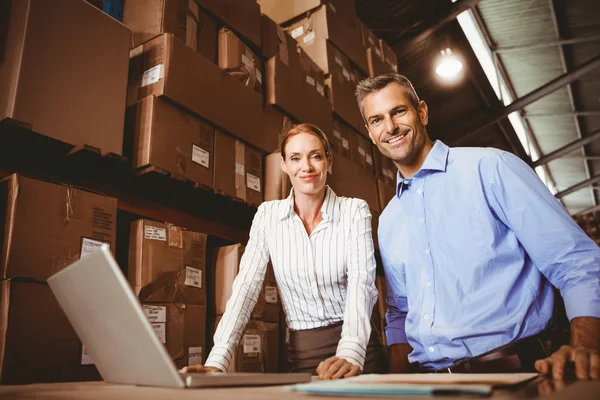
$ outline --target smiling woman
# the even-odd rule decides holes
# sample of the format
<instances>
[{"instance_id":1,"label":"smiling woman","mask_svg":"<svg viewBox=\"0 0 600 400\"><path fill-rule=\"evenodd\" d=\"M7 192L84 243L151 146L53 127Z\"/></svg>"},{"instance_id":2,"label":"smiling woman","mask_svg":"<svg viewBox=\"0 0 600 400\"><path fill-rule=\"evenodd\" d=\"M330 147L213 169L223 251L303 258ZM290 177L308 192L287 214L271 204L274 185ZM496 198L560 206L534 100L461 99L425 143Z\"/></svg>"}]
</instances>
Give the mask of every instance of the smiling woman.
<instances>
[{"instance_id":1,"label":"smiling woman","mask_svg":"<svg viewBox=\"0 0 600 400\"><path fill-rule=\"evenodd\" d=\"M188 367L186 372L227 371L232 355L256 302L265 274L267 262L271 259L290 332L289 366L292 372L310 372L324 379L337 379L365 373L386 373L388 366L386 352L379 332L371 329L370 316L377 297L375 282L375 264L370 211L366 201L358 199L339 197L326 185L327 171L332 162L331 149L326 137L318 127L308 124L294 126L286 135L281 146L281 168L290 178L293 187L288 199L264 202L258 209L251 228L249 241L240 263L240 270L233 285L232 295L214 336L214 346L205 365Z\"/></svg>"}]
</instances>

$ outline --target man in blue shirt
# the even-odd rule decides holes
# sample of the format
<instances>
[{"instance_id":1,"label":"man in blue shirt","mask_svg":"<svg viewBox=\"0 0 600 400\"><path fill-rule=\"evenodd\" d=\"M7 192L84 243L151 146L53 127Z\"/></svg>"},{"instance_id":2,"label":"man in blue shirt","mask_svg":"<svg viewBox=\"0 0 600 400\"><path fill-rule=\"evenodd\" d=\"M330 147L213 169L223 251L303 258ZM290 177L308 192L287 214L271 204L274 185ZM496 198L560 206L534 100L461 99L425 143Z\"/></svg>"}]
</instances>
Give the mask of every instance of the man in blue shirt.
<instances>
[{"instance_id":1,"label":"man in blue shirt","mask_svg":"<svg viewBox=\"0 0 600 400\"><path fill-rule=\"evenodd\" d=\"M573 366L579 379L600 379L600 249L584 233L542 183L529 166L512 154L491 148L450 148L440 141L432 142L427 135L428 112L427 103L420 101L409 80L398 74L388 74L362 81L357 88L356 95L371 138L382 154L392 159L398 168L396 196L391 200L380 217L378 239L388 287L387 334L392 372L403 372L416 365L419 370L462 372L504 372L530 369L562 379L566 368ZM554 299L552 284L559 289L564 299L571 330L571 342L548 356L539 337L548 329L553 315Z\"/></svg>"}]
</instances>

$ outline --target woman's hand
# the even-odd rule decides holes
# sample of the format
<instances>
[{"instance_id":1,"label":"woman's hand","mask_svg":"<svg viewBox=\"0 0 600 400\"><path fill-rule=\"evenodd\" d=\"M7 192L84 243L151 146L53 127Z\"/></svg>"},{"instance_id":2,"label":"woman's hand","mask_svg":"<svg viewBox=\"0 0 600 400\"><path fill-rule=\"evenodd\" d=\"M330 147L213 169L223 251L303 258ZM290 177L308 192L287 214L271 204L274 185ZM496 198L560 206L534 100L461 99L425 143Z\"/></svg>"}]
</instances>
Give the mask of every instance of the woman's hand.
<instances>
[{"instance_id":1,"label":"woman's hand","mask_svg":"<svg viewBox=\"0 0 600 400\"><path fill-rule=\"evenodd\" d=\"M317 373L320 379L325 380L347 378L359 375L362 372L359 366L351 363L345 359L333 356L320 363L316 370Z\"/></svg>"},{"instance_id":2,"label":"woman's hand","mask_svg":"<svg viewBox=\"0 0 600 400\"><path fill-rule=\"evenodd\" d=\"M182 368L179 372L184 373L198 373L217 372L224 372L220 369L215 367L205 366L204 366L200 364L196 364L196 365L187 366Z\"/></svg>"}]
</instances>

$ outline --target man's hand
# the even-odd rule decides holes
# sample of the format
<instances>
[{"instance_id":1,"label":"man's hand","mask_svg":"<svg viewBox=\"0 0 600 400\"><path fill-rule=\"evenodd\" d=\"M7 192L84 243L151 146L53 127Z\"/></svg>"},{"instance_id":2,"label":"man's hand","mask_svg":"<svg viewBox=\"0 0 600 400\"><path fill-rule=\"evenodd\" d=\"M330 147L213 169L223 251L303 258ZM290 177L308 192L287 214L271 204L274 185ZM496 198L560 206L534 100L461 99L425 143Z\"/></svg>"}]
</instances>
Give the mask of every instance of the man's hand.
<instances>
[{"instance_id":1,"label":"man's hand","mask_svg":"<svg viewBox=\"0 0 600 400\"><path fill-rule=\"evenodd\" d=\"M346 378L359 375L362 372L359 366L351 363L345 359L333 356L320 363L316 370L319 378L324 380Z\"/></svg>"},{"instance_id":2,"label":"man's hand","mask_svg":"<svg viewBox=\"0 0 600 400\"><path fill-rule=\"evenodd\" d=\"M554 379L561 380L565 375L565 370L574 365L574 372L576 377L583 380L590 379L596 380L600 379L600 357L598 351L581 346L564 345L549 357L535 362L535 367L537 371L543 374L551 374Z\"/></svg>"},{"instance_id":3,"label":"man's hand","mask_svg":"<svg viewBox=\"0 0 600 400\"><path fill-rule=\"evenodd\" d=\"M394 344L388 347L390 364L390 373L407 373L410 366L408 359L408 355L413 351L412 347L408 344Z\"/></svg>"},{"instance_id":4,"label":"man's hand","mask_svg":"<svg viewBox=\"0 0 600 400\"><path fill-rule=\"evenodd\" d=\"M205 366L204 366L200 364L196 364L198 365L193 365L184 367L178 372L185 373L198 373L217 372L224 372L220 369L215 367Z\"/></svg>"}]
</instances>

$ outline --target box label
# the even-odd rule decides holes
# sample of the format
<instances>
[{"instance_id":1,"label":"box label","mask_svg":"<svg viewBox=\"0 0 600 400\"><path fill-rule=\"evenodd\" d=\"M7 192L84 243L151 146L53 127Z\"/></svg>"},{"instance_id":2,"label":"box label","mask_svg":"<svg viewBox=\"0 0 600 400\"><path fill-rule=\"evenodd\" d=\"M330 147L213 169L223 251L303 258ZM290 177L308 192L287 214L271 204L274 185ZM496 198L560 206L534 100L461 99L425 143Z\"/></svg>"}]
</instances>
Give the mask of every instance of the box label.
<instances>
[{"instance_id":1,"label":"box label","mask_svg":"<svg viewBox=\"0 0 600 400\"><path fill-rule=\"evenodd\" d=\"M337 12L336 7L331 3L329 3L329 6L331 10L335 13Z\"/></svg>"},{"instance_id":2,"label":"box label","mask_svg":"<svg viewBox=\"0 0 600 400\"><path fill-rule=\"evenodd\" d=\"M241 175L245 175L245 169L244 165L238 163L237 162L235 167L236 169L236 174Z\"/></svg>"},{"instance_id":3,"label":"box label","mask_svg":"<svg viewBox=\"0 0 600 400\"><path fill-rule=\"evenodd\" d=\"M291 31L291 36L295 39L296 39L304 34L304 30L303 26L299 26Z\"/></svg>"},{"instance_id":4,"label":"box label","mask_svg":"<svg viewBox=\"0 0 600 400\"><path fill-rule=\"evenodd\" d=\"M194 145L192 145L192 161L206 168L209 168L210 162L210 153L207 151L198 146Z\"/></svg>"},{"instance_id":5,"label":"box label","mask_svg":"<svg viewBox=\"0 0 600 400\"><path fill-rule=\"evenodd\" d=\"M242 54L242 61L243 63L249 71L253 71L252 70L254 66L254 63L252 59L244 54Z\"/></svg>"},{"instance_id":6,"label":"box label","mask_svg":"<svg viewBox=\"0 0 600 400\"><path fill-rule=\"evenodd\" d=\"M382 55L381 51L377 48L375 48L375 52L377 56L381 59L383 58Z\"/></svg>"},{"instance_id":7,"label":"box label","mask_svg":"<svg viewBox=\"0 0 600 400\"><path fill-rule=\"evenodd\" d=\"M260 70L259 69L255 69L257 81L261 84L262 84L262 74Z\"/></svg>"},{"instance_id":8,"label":"box label","mask_svg":"<svg viewBox=\"0 0 600 400\"><path fill-rule=\"evenodd\" d=\"M304 36L303 41L306 44L311 42L314 41L315 37L315 34L313 30L312 32L311 32Z\"/></svg>"},{"instance_id":9,"label":"box label","mask_svg":"<svg viewBox=\"0 0 600 400\"><path fill-rule=\"evenodd\" d=\"M335 56L335 61L339 66L343 66L343 61L337 56Z\"/></svg>"},{"instance_id":10,"label":"box label","mask_svg":"<svg viewBox=\"0 0 600 400\"><path fill-rule=\"evenodd\" d=\"M324 88L321 84L317 83L316 86L318 92L323 96L325 96L324 89Z\"/></svg>"},{"instance_id":11,"label":"box label","mask_svg":"<svg viewBox=\"0 0 600 400\"><path fill-rule=\"evenodd\" d=\"M341 139L341 133L339 131L335 130L333 130L333 133L334 137L338 138L336 139Z\"/></svg>"},{"instance_id":12,"label":"box label","mask_svg":"<svg viewBox=\"0 0 600 400\"><path fill-rule=\"evenodd\" d=\"M200 345L200 347L189 347L188 350L188 365L192 366L190 365L202 364L203 362L202 355L203 357L203 349Z\"/></svg>"},{"instance_id":13,"label":"box label","mask_svg":"<svg viewBox=\"0 0 600 400\"><path fill-rule=\"evenodd\" d=\"M367 164L372 165L373 165L373 163L372 156L370 154L366 154L366 160Z\"/></svg>"},{"instance_id":14,"label":"box label","mask_svg":"<svg viewBox=\"0 0 600 400\"><path fill-rule=\"evenodd\" d=\"M98 250L104 246L105 244L108 248L110 246L109 245L103 242L83 237L82 244L80 254L80 258L82 258Z\"/></svg>"},{"instance_id":15,"label":"box label","mask_svg":"<svg viewBox=\"0 0 600 400\"><path fill-rule=\"evenodd\" d=\"M344 66L342 69L342 73L346 80L349 81L350 81L350 75L346 68Z\"/></svg>"},{"instance_id":16,"label":"box label","mask_svg":"<svg viewBox=\"0 0 600 400\"><path fill-rule=\"evenodd\" d=\"M152 328L157 336L159 340L162 344L166 344L166 323L151 323Z\"/></svg>"},{"instance_id":17,"label":"box label","mask_svg":"<svg viewBox=\"0 0 600 400\"><path fill-rule=\"evenodd\" d=\"M148 86L157 82L164 77L164 64L160 64L147 70L143 74L141 88Z\"/></svg>"},{"instance_id":18,"label":"box label","mask_svg":"<svg viewBox=\"0 0 600 400\"><path fill-rule=\"evenodd\" d=\"M344 138L342 138L342 145L345 149L349 149L349 143L348 139Z\"/></svg>"},{"instance_id":19,"label":"box label","mask_svg":"<svg viewBox=\"0 0 600 400\"><path fill-rule=\"evenodd\" d=\"M152 323L166 323L166 306L165 306L142 305L143 310L148 320Z\"/></svg>"},{"instance_id":20,"label":"box label","mask_svg":"<svg viewBox=\"0 0 600 400\"><path fill-rule=\"evenodd\" d=\"M315 86L316 81L315 80L315 79L307 75L306 78L306 82L312 86Z\"/></svg>"},{"instance_id":21,"label":"box label","mask_svg":"<svg viewBox=\"0 0 600 400\"><path fill-rule=\"evenodd\" d=\"M144 238L154 240L165 241L167 240L166 229L158 227L152 226L145 226L144 229Z\"/></svg>"},{"instance_id":22,"label":"box label","mask_svg":"<svg viewBox=\"0 0 600 400\"><path fill-rule=\"evenodd\" d=\"M359 145L358 150L359 155L364 156L365 156L365 150L361 147Z\"/></svg>"},{"instance_id":23,"label":"box label","mask_svg":"<svg viewBox=\"0 0 600 400\"><path fill-rule=\"evenodd\" d=\"M278 302L278 294L277 287L271 286L266 286L265 289L265 299L267 303L272 304L277 304Z\"/></svg>"},{"instance_id":24,"label":"box label","mask_svg":"<svg viewBox=\"0 0 600 400\"><path fill-rule=\"evenodd\" d=\"M244 334L243 339L243 354L257 353L261 353L261 340L259 335L248 334Z\"/></svg>"},{"instance_id":25,"label":"box label","mask_svg":"<svg viewBox=\"0 0 600 400\"><path fill-rule=\"evenodd\" d=\"M93 365L94 363L92 359L84 345L82 343L82 348L81 365Z\"/></svg>"},{"instance_id":26,"label":"box label","mask_svg":"<svg viewBox=\"0 0 600 400\"><path fill-rule=\"evenodd\" d=\"M261 185L260 178L257 177L249 173L246 174L247 179L246 186L254 191L261 192Z\"/></svg>"},{"instance_id":27,"label":"box label","mask_svg":"<svg viewBox=\"0 0 600 400\"><path fill-rule=\"evenodd\" d=\"M196 287L198 288L202 288L202 270L188 266L186 266L186 271L184 284L188 286Z\"/></svg>"},{"instance_id":28,"label":"box label","mask_svg":"<svg viewBox=\"0 0 600 400\"><path fill-rule=\"evenodd\" d=\"M183 234L181 228L171 224L169 224L168 226L167 224L168 232L168 241L169 247L178 248L182 249L183 247Z\"/></svg>"}]
</instances>

